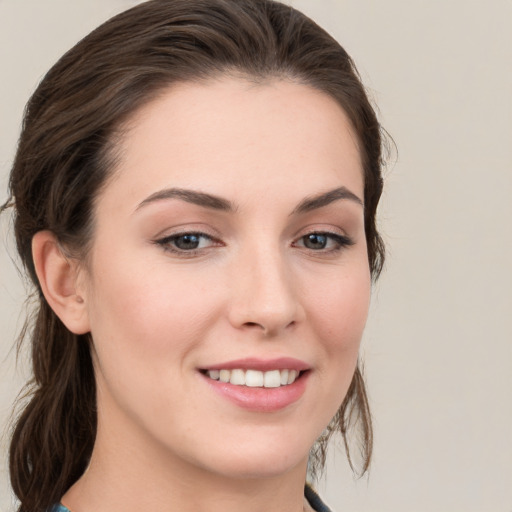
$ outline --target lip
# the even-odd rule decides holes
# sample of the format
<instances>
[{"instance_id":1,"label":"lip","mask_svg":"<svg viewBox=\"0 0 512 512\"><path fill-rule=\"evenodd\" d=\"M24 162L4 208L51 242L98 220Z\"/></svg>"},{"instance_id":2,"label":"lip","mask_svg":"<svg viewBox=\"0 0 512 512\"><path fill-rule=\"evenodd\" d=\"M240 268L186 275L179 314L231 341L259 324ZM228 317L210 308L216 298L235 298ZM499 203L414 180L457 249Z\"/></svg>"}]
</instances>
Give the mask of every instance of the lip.
<instances>
[{"instance_id":1,"label":"lip","mask_svg":"<svg viewBox=\"0 0 512 512\"><path fill-rule=\"evenodd\" d=\"M310 365L298 359L286 357L270 359L248 358L234 360L201 368L201 370L223 370L221 369L231 370L238 369L247 370L251 369L261 371L282 370L286 369L299 371L305 371L310 369Z\"/></svg>"},{"instance_id":2,"label":"lip","mask_svg":"<svg viewBox=\"0 0 512 512\"><path fill-rule=\"evenodd\" d=\"M253 358L246 358L213 365L199 371L199 375L210 388L219 395L236 406L249 411L263 413L277 412L285 409L299 400L305 392L311 371L311 367L303 361L292 358L279 358L268 360ZM291 384L275 388L253 387L234 385L209 378L204 370L220 370L222 369L232 370L238 369L246 370L251 369L262 371L280 370L287 369L301 372L300 376Z\"/></svg>"}]
</instances>

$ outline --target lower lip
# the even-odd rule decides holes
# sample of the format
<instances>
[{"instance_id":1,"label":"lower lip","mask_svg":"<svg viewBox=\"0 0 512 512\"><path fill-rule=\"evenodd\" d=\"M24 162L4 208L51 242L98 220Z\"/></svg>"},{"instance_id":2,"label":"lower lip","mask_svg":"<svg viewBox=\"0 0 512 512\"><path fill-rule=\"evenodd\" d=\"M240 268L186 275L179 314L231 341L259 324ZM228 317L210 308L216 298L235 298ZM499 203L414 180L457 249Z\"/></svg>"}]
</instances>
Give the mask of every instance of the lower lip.
<instances>
[{"instance_id":1,"label":"lower lip","mask_svg":"<svg viewBox=\"0 0 512 512\"><path fill-rule=\"evenodd\" d=\"M310 372L308 371L301 374L300 377L291 384L275 388L253 387L241 386L214 380L203 374L200 374L211 387L215 391L239 407L256 412L275 412L283 409L298 401L305 392L307 380Z\"/></svg>"}]
</instances>

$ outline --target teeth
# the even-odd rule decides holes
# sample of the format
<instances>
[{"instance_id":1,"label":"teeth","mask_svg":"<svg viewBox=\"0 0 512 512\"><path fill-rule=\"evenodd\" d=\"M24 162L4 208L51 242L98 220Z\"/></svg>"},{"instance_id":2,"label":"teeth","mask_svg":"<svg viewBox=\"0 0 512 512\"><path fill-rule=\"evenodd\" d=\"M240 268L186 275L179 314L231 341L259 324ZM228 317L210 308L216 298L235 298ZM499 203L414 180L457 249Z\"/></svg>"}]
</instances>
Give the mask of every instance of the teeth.
<instances>
[{"instance_id":1,"label":"teeth","mask_svg":"<svg viewBox=\"0 0 512 512\"><path fill-rule=\"evenodd\" d=\"M264 383L264 377L263 372L259 371L251 370L247 370L245 373L245 385L249 387L263 387Z\"/></svg>"},{"instance_id":2,"label":"teeth","mask_svg":"<svg viewBox=\"0 0 512 512\"><path fill-rule=\"evenodd\" d=\"M219 380L220 376L220 371L218 370L212 370L208 373L210 377L211 378L215 380Z\"/></svg>"},{"instance_id":3,"label":"teeth","mask_svg":"<svg viewBox=\"0 0 512 512\"><path fill-rule=\"evenodd\" d=\"M211 379L240 386L255 387L276 388L282 386L291 384L297 379L299 372L295 370L273 370L264 372L255 370L245 370L239 369L229 370L224 369L220 370L208 370L206 373Z\"/></svg>"},{"instance_id":4,"label":"teeth","mask_svg":"<svg viewBox=\"0 0 512 512\"><path fill-rule=\"evenodd\" d=\"M229 381L231 384L238 385L245 385L246 383L246 378L244 372L241 370L236 369L231 371L231 375Z\"/></svg>"},{"instance_id":5,"label":"teeth","mask_svg":"<svg viewBox=\"0 0 512 512\"><path fill-rule=\"evenodd\" d=\"M230 380L230 373L232 373L228 370L220 370L219 375L219 380L223 382L229 382Z\"/></svg>"},{"instance_id":6,"label":"teeth","mask_svg":"<svg viewBox=\"0 0 512 512\"><path fill-rule=\"evenodd\" d=\"M274 370L272 371L268 371L264 373L264 387L269 388L273 388L280 387L281 383L280 381L281 379L279 370Z\"/></svg>"}]
</instances>

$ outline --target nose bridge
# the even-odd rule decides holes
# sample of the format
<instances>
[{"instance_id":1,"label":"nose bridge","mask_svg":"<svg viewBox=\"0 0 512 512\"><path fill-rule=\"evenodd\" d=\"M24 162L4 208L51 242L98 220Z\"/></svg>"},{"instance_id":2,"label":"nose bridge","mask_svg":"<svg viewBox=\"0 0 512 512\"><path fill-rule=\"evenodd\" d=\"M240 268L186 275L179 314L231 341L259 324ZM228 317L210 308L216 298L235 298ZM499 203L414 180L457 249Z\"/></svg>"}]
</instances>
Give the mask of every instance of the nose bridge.
<instances>
[{"instance_id":1,"label":"nose bridge","mask_svg":"<svg viewBox=\"0 0 512 512\"><path fill-rule=\"evenodd\" d=\"M249 327L258 328L268 335L276 333L297 321L299 314L299 303L294 284L292 272L285 255L277 243L272 243L267 239L263 242L251 244L241 249L236 266L230 315L232 323L239 327Z\"/></svg>"}]
</instances>

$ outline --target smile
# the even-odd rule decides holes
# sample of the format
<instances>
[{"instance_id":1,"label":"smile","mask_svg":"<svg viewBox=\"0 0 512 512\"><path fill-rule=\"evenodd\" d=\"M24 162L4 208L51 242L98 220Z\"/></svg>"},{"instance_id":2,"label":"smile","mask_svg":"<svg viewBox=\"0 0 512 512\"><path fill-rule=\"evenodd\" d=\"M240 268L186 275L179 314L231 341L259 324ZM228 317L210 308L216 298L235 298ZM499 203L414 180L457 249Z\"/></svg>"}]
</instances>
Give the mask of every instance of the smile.
<instances>
[{"instance_id":1,"label":"smile","mask_svg":"<svg viewBox=\"0 0 512 512\"><path fill-rule=\"evenodd\" d=\"M211 379L237 386L273 388L276 388L292 384L297 378L300 372L293 369L289 369L262 371L251 369L246 370L240 369L222 369L218 370L208 370L204 373Z\"/></svg>"},{"instance_id":2,"label":"smile","mask_svg":"<svg viewBox=\"0 0 512 512\"><path fill-rule=\"evenodd\" d=\"M285 409L299 400L305 392L312 372L312 367L310 363L291 357L278 357L273 359L253 357L245 358L211 364L198 368L200 374L212 390L236 406L254 412L261 412L270 413Z\"/></svg>"}]
</instances>

